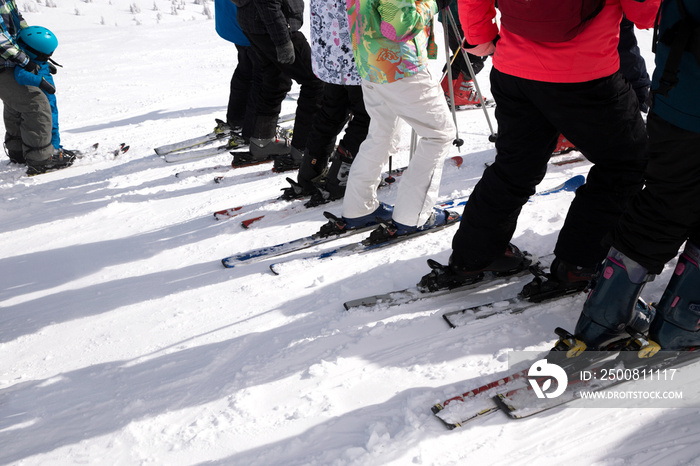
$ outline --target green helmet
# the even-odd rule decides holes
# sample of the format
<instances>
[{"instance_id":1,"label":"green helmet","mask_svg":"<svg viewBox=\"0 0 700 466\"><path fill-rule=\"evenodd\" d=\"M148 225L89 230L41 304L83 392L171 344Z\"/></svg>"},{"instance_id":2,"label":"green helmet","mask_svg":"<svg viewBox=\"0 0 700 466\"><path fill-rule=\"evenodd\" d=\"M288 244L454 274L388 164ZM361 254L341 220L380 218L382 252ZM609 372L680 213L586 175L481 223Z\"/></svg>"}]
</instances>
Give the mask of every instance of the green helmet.
<instances>
[{"instance_id":1,"label":"green helmet","mask_svg":"<svg viewBox=\"0 0 700 466\"><path fill-rule=\"evenodd\" d=\"M18 44L27 54L31 59L39 61L47 61L57 47L58 42L54 34L46 28L39 26L30 26L21 30L18 37Z\"/></svg>"}]
</instances>

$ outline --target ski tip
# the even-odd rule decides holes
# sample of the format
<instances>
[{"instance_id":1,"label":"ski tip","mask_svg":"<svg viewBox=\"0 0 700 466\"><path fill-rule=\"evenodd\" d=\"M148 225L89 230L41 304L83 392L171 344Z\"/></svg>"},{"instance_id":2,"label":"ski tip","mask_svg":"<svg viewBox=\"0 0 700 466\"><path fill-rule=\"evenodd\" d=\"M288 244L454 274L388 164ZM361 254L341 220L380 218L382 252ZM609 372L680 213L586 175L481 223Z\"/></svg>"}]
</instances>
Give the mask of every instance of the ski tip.
<instances>
[{"instance_id":1,"label":"ski tip","mask_svg":"<svg viewBox=\"0 0 700 466\"><path fill-rule=\"evenodd\" d=\"M278 264L274 263L272 264L270 264L269 268L272 273L277 276L281 275L280 274L278 270L276 270L276 268Z\"/></svg>"},{"instance_id":2,"label":"ski tip","mask_svg":"<svg viewBox=\"0 0 700 466\"><path fill-rule=\"evenodd\" d=\"M234 268L234 264L231 262L226 258L225 258L221 260L221 262L225 268Z\"/></svg>"},{"instance_id":3,"label":"ski tip","mask_svg":"<svg viewBox=\"0 0 700 466\"><path fill-rule=\"evenodd\" d=\"M574 191L584 184L586 180L584 175L578 175L566 181L564 186L564 190L569 191Z\"/></svg>"},{"instance_id":4,"label":"ski tip","mask_svg":"<svg viewBox=\"0 0 700 466\"><path fill-rule=\"evenodd\" d=\"M263 216L256 217L242 221L241 224L243 228L247 229L254 223L264 218L264 214Z\"/></svg>"},{"instance_id":5,"label":"ski tip","mask_svg":"<svg viewBox=\"0 0 700 466\"><path fill-rule=\"evenodd\" d=\"M451 159L455 166L459 168L463 163L463 157L461 156L455 156L451 158Z\"/></svg>"}]
</instances>

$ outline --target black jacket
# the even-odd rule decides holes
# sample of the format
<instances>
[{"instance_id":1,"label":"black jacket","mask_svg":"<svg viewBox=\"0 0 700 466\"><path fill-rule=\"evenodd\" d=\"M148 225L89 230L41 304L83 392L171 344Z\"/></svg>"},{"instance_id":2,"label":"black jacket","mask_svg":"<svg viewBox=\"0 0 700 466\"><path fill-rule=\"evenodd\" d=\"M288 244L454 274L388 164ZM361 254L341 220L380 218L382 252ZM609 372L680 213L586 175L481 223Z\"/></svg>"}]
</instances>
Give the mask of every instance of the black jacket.
<instances>
[{"instance_id":1,"label":"black jacket","mask_svg":"<svg viewBox=\"0 0 700 466\"><path fill-rule=\"evenodd\" d=\"M304 0L252 0L246 6L238 8L238 23L246 34L267 34L277 47L290 41L289 33L298 31L303 24Z\"/></svg>"}]
</instances>

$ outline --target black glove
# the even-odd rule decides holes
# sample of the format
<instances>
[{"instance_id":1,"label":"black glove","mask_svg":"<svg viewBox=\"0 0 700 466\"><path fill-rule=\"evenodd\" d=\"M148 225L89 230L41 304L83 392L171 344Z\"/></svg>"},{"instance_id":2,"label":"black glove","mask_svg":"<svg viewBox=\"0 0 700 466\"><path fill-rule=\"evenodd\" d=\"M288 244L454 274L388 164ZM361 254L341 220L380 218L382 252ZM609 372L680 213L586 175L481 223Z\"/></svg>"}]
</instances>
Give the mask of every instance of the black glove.
<instances>
[{"instance_id":1,"label":"black glove","mask_svg":"<svg viewBox=\"0 0 700 466\"><path fill-rule=\"evenodd\" d=\"M35 62L31 60L24 66L25 70L36 75L40 69L40 66Z\"/></svg>"},{"instance_id":2,"label":"black glove","mask_svg":"<svg viewBox=\"0 0 700 466\"><path fill-rule=\"evenodd\" d=\"M438 6L438 10L442 10L449 7L451 4L452 0L436 0L437 6Z\"/></svg>"},{"instance_id":3,"label":"black glove","mask_svg":"<svg viewBox=\"0 0 700 466\"><path fill-rule=\"evenodd\" d=\"M277 57L279 62L283 64L290 64L294 63L295 59L295 55L293 43L290 41L285 44L281 46L276 46L276 51Z\"/></svg>"},{"instance_id":4,"label":"black glove","mask_svg":"<svg viewBox=\"0 0 700 466\"><path fill-rule=\"evenodd\" d=\"M44 78L43 77L40 83L39 88L49 94L55 94L56 90L56 88Z\"/></svg>"},{"instance_id":5,"label":"black glove","mask_svg":"<svg viewBox=\"0 0 700 466\"><path fill-rule=\"evenodd\" d=\"M49 62L48 65L50 74L55 75L57 72L57 68L53 63Z\"/></svg>"}]
</instances>

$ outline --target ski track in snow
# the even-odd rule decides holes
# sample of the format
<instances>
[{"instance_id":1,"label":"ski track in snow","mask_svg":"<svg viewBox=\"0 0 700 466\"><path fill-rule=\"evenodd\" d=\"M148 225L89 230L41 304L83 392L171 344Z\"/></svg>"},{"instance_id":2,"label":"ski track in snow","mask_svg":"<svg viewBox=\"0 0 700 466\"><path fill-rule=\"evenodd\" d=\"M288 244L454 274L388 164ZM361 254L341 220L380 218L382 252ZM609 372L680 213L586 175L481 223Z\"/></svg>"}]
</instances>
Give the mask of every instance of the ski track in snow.
<instances>
[{"instance_id":1,"label":"ski track in snow","mask_svg":"<svg viewBox=\"0 0 700 466\"><path fill-rule=\"evenodd\" d=\"M448 432L429 410L433 404L506 373L508 350L545 350L553 343L555 326L574 327L583 298L570 306L542 305L522 315L490 317L450 331L440 313L490 300L482 292L386 309L343 311L344 300L413 286L428 270L425 259L447 260L454 228L356 257L285 264L279 278L268 272L269 261L225 270L218 261L227 255L308 235L324 222L321 210L340 211L340 202L310 210L279 212L290 204L276 203L261 208L267 217L246 231L239 224L254 213L216 222L213 211L274 199L290 174L272 174L268 165L200 174L192 170L230 163L229 154L187 163L167 164L152 148L207 132L225 112L229 81L235 65L235 47L214 34L213 2L180 4L175 16L170 1L145 4L98 0L49 8L41 3L20 5L29 23L53 29L60 42L54 58L64 66L56 77L63 146L82 150L99 141L101 148L63 171L27 178L19 168L0 163L0 277L0 464L238 464L242 465L527 464L698 464L697 409L581 409L574 403L528 420L514 422L499 413L466 428ZM445 168L439 200L468 194L495 153L482 111L458 112L459 135L464 139L462 168ZM562 193L537 199L524 207L513 242L535 255L550 254L573 194ZM587 162L551 168L539 189L547 189L589 169ZM648 300L658 300L673 264L642 293ZM395 167L407 163L409 131L405 126ZM652 65L651 30L638 33L647 62ZM124 141L131 149L115 159L108 153ZM380 199L392 202L396 188L381 190ZM488 97L488 68L478 76ZM286 99L281 113L294 112L294 99ZM217 185L212 178L224 172L228 181ZM437 77L445 60L432 64Z\"/></svg>"}]
</instances>

